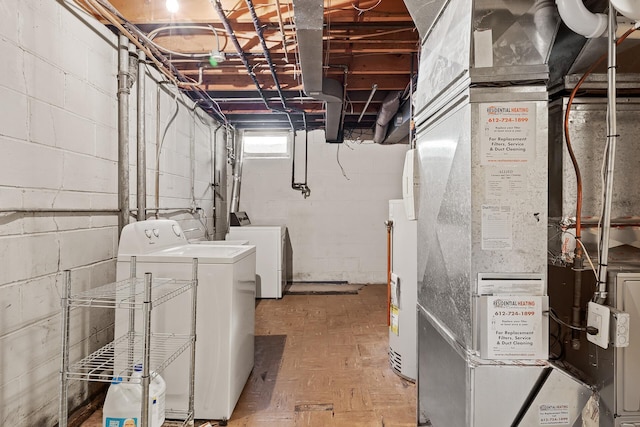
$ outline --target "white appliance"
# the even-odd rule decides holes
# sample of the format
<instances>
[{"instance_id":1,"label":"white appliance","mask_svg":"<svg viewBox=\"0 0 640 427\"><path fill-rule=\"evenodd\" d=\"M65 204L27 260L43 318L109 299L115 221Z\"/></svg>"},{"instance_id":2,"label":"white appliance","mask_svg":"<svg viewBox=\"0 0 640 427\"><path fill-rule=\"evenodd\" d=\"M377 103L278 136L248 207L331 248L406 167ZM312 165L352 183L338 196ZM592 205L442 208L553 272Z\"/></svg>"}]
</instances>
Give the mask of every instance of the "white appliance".
<instances>
[{"instance_id":1,"label":"white appliance","mask_svg":"<svg viewBox=\"0 0 640 427\"><path fill-rule=\"evenodd\" d=\"M146 272L151 272L154 276L181 279L190 279L192 275L192 259L198 257L198 283L197 294L195 386L195 419L228 419L231 415L254 364L255 296L255 246L235 246L188 244L180 226L173 220L148 220L127 225L122 231L117 262L117 280L130 278L130 261L132 256L136 256L136 272L138 277L143 277ZM152 316L152 332L188 333L190 325L189 313L191 308L190 294L186 293L165 304L153 309ZM189 352L183 352L162 374L167 384L166 397L166 410L183 410L188 407L188 380ZM125 334L128 326L128 310L116 310L116 337ZM141 321L136 319L137 330L142 326Z\"/></svg>"},{"instance_id":2,"label":"white appliance","mask_svg":"<svg viewBox=\"0 0 640 427\"><path fill-rule=\"evenodd\" d=\"M256 245L256 298L282 298L283 290L286 284L286 261L285 250L286 226L270 225L247 225L243 226L231 226L226 238L236 240L247 239L251 245Z\"/></svg>"},{"instance_id":3,"label":"white appliance","mask_svg":"<svg viewBox=\"0 0 640 427\"><path fill-rule=\"evenodd\" d=\"M392 236L392 281L394 285L392 291L391 326L389 330L389 360L392 368L397 374L414 381L417 377L417 252L417 222L408 219L405 209L405 204L403 200L389 200L389 219L393 221Z\"/></svg>"},{"instance_id":4,"label":"white appliance","mask_svg":"<svg viewBox=\"0 0 640 427\"><path fill-rule=\"evenodd\" d=\"M403 198L406 215L409 220L416 220L418 208L417 203L419 199L420 188L419 163L419 158L417 154L417 150L415 148L407 151L403 169L402 182Z\"/></svg>"}]
</instances>

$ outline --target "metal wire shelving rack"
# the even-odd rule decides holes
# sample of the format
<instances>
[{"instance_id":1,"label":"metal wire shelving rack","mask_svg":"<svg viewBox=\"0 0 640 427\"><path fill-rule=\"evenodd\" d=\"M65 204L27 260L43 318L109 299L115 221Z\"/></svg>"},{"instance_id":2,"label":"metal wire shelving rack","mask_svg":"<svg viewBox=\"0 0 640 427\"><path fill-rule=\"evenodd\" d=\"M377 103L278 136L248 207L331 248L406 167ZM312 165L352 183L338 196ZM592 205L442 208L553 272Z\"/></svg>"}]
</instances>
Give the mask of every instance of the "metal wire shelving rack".
<instances>
[{"instance_id":1,"label":"metal wire shelving rack","mask_svg":"<svg viewBox=\"0 0 640 427\"><path fill-rule=\"evenodd\" d=\"M64 287L61 302L62 308L60 390L59 427L67 427L68 409L68 381L73 380L107 382L119 377L125 380L131 379L136 365L142 365L140 427L149 427L151 423L149 419L149 385L153 376L160 373L172 362L185 351L190 348L191 355L189 373L189 402L187 411L167 411L166 415L168 419L183 419L183 426L193 424L194 412L196 305L198 259L193 259L192 280L181 280L162 278L153 278L151 273L146 273L144 278L136 278L136 259L131 257L131 278L107 284L87 291L71 295L71 271L64 270ZM96 308L129 309L128 332L89 355L73 363L69 361L70 313L72 308ZM151 309L191 290L191 334L151 333ZM143 323L142 331L136 331L135 311L141 311Z\"/></svg>"}]
</instances>

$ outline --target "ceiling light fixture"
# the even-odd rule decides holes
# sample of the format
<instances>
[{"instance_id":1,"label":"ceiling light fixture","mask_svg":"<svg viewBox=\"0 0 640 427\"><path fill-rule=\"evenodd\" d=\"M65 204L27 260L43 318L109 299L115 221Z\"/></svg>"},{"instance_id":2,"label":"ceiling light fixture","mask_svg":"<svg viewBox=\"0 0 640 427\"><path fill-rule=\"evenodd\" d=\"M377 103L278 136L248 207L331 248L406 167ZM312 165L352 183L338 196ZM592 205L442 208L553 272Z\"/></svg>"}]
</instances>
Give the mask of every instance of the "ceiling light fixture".
<instances>
[{"instance_id":1,"label":"ceiling light fixture","mask_svg":"<svg viewBox=\"0 0 640 427\"><path fill-rule=\"evenodd\" d=\"M166 7L169 12L173 14L174 13L178 12L179 8L179 5L178 0L166 0Z\"/></svg>"}]
</instances>

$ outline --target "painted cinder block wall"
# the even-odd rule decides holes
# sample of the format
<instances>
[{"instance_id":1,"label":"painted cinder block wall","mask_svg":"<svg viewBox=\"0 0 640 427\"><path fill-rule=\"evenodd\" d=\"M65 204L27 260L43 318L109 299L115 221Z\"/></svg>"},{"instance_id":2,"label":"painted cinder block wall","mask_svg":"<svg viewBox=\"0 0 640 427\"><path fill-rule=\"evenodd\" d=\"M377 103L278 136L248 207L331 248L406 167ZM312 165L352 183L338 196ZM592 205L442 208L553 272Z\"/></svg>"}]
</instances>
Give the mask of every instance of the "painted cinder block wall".
<instances>
[{"instance_id":1,"label":"painted cinder block wall","mask_svg":"<svg viewBox=\"0 0 640 427\"><path fill-rule=\"evenodd\" d=\"M65 3L52 0L0 0L0 177L0 208L117 209L117 64L116 37L103 26ZM60 353L60 298L63 269L71 269L74 291L98 286L114 280L118 238L117 215L112 213L22 213L0 212L0 426L48 427L57 424ZM161 107L160 122L163 132L177 104L178 113L167 129L161 156L160 205L166 207L201 207L211 232L212 219L211 168L211 135L216 125L210 118L198 119L191 110L192 103L175 97L171 90L164 88L160 91ZM71 342L75 344L70 351L72 360L98 348L112 338L113 313L109 310L75 310L72 315ZM149 71L146 102L147 130L147 171L148 207L154 207L155 144L157 85L158 72ZM130 148L131 207L136 208L135 86L131 89ZM70 382L71 408L83 401L96 386L80 382ZM185 212L166 213L181 221L184 228L203 227L198 219Z\"/></svg>"},{"instance_id":2,"label":"painted cinder block wall","mask_svg":"<svg viewBox=\"0 0 640 427\"><path fill-rule=\"evenodd\" d=\"M401 177L408 145L402 144L385 146L369 142L336 144L325 143L323 130L309 132L308 155L308 183L312 194L306 199L297 191L291 189L291 159L246 158L244 162L240 202L240 209L246 211L254 224L283 224L288 227L292 252L292 281L346 281L352 283L386 283L386 229L383 222L388 218L388 200L402 198ZM304 136L299 131L296 149L296 183L304 179Z\"/></svg>"}]
</instances>

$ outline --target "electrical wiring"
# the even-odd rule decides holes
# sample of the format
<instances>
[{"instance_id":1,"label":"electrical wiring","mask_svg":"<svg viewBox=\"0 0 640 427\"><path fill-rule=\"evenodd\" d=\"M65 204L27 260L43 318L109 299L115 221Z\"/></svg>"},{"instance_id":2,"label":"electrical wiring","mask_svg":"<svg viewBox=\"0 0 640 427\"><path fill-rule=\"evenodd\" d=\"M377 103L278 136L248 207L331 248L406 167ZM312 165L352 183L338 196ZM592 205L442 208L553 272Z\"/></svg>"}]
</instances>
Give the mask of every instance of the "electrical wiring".
<instances>
[{"instance_id":1,"label":"electrical wiring","mask_svg":"<svg viewBox=\"0 0 640 427\"><path fill-rule=\"evenodd\" d=\"M337 162L345 179L349 181L350 179L347 175L340 161L339 156L340 148L340 144L337 145L336 158Z\"/></svg>"},{"instance_id":2,"label":"electrical wiring","mask_svg":"<svg viewBox=\"0 0 640 427\"><path fill-rule=\"evenodd\" d=\"M576 240L580 245L581 246L584 253L597 281L598 276L597 275L597 270L594 265L588 252L581 240Z\"/></svg>"},{"instance_id":3,"label":"electrical wiring","mask_svg":"<svg viewBox=\"0 0 640 427\"><path fill-rule=\"evenodd\" d=\"M583 327L577 327L569 324L561 320L557 315L553 309L549 309L549 311L547 312L552 319L559 324L573 330L583 331L587 331L587 328Z\"/></svg>"},{"instance_id":4,"label":"electrical wiring","mask_svg":"<svg viewBox=\"0 0 640 427\"><path fill-rule=\"evenodd\" d=\"M358 7L353 3L352 2L352 7L359 12L359 16L360 15L366 12L370 11L374 9L381 4L382 0L378 0L376 4L371 7L364 9Z\"/></svg>"},{"instance_id":5,"label":"electrical wiring","mask_svg":"<svg viewBox=\"0 0 640 427\"><path fill-rule=\"evenodd\" d=\"M108 21L124 35L135 45L144 52L146 56L150 59L167 78L175 84L179 85L179 81L172 71L171 71L157 59L156 55L147 47L142 44L119 20L127 21L111 11L109 9L115 10L107 1L105 5L103 0L84 0L87 4L93 7L97 10L98 14Z\"/></svg>"},{"instance_id":6,"label":"electrical wiring","mask_svg":"<svg viewBox=\"0 0 640 427\"><path fill-rule=\"evenodd\" d=\"M166 26L157 28L147 34L146 39L160 50L175 56L180 56L188 58L207 58L211 56L211 53L192 53L192 54L174 51L162 46L152 40L161 32L184 29L209 30L214 34L216 42L216 50L220 53L220 42L217 29L211 25L182 25L180 26Z\"/></svg>"},{"instance_id":7,"label":"electrical wiring","mask_svg":"<svg viewBox=\"0 0 640 427\"><path fill-rule=\"evenodd\" d=\"M571 108L578 91L587 78L606 58L607 54L605 53L589 67L580 79L572 91L568 100L564 120L564 125L565 143L573 165L576 176L576 189L577 193L576 204L576 240L581 241L581 216L583 195L582 192L582 179L578 162L573 150L570 137L569 122ZM616 42L619 46L627 37L638 28L635 26L625 32ZM578 251L582 251L582 246L580 246Z\"/></svg>"}]
</instances>

